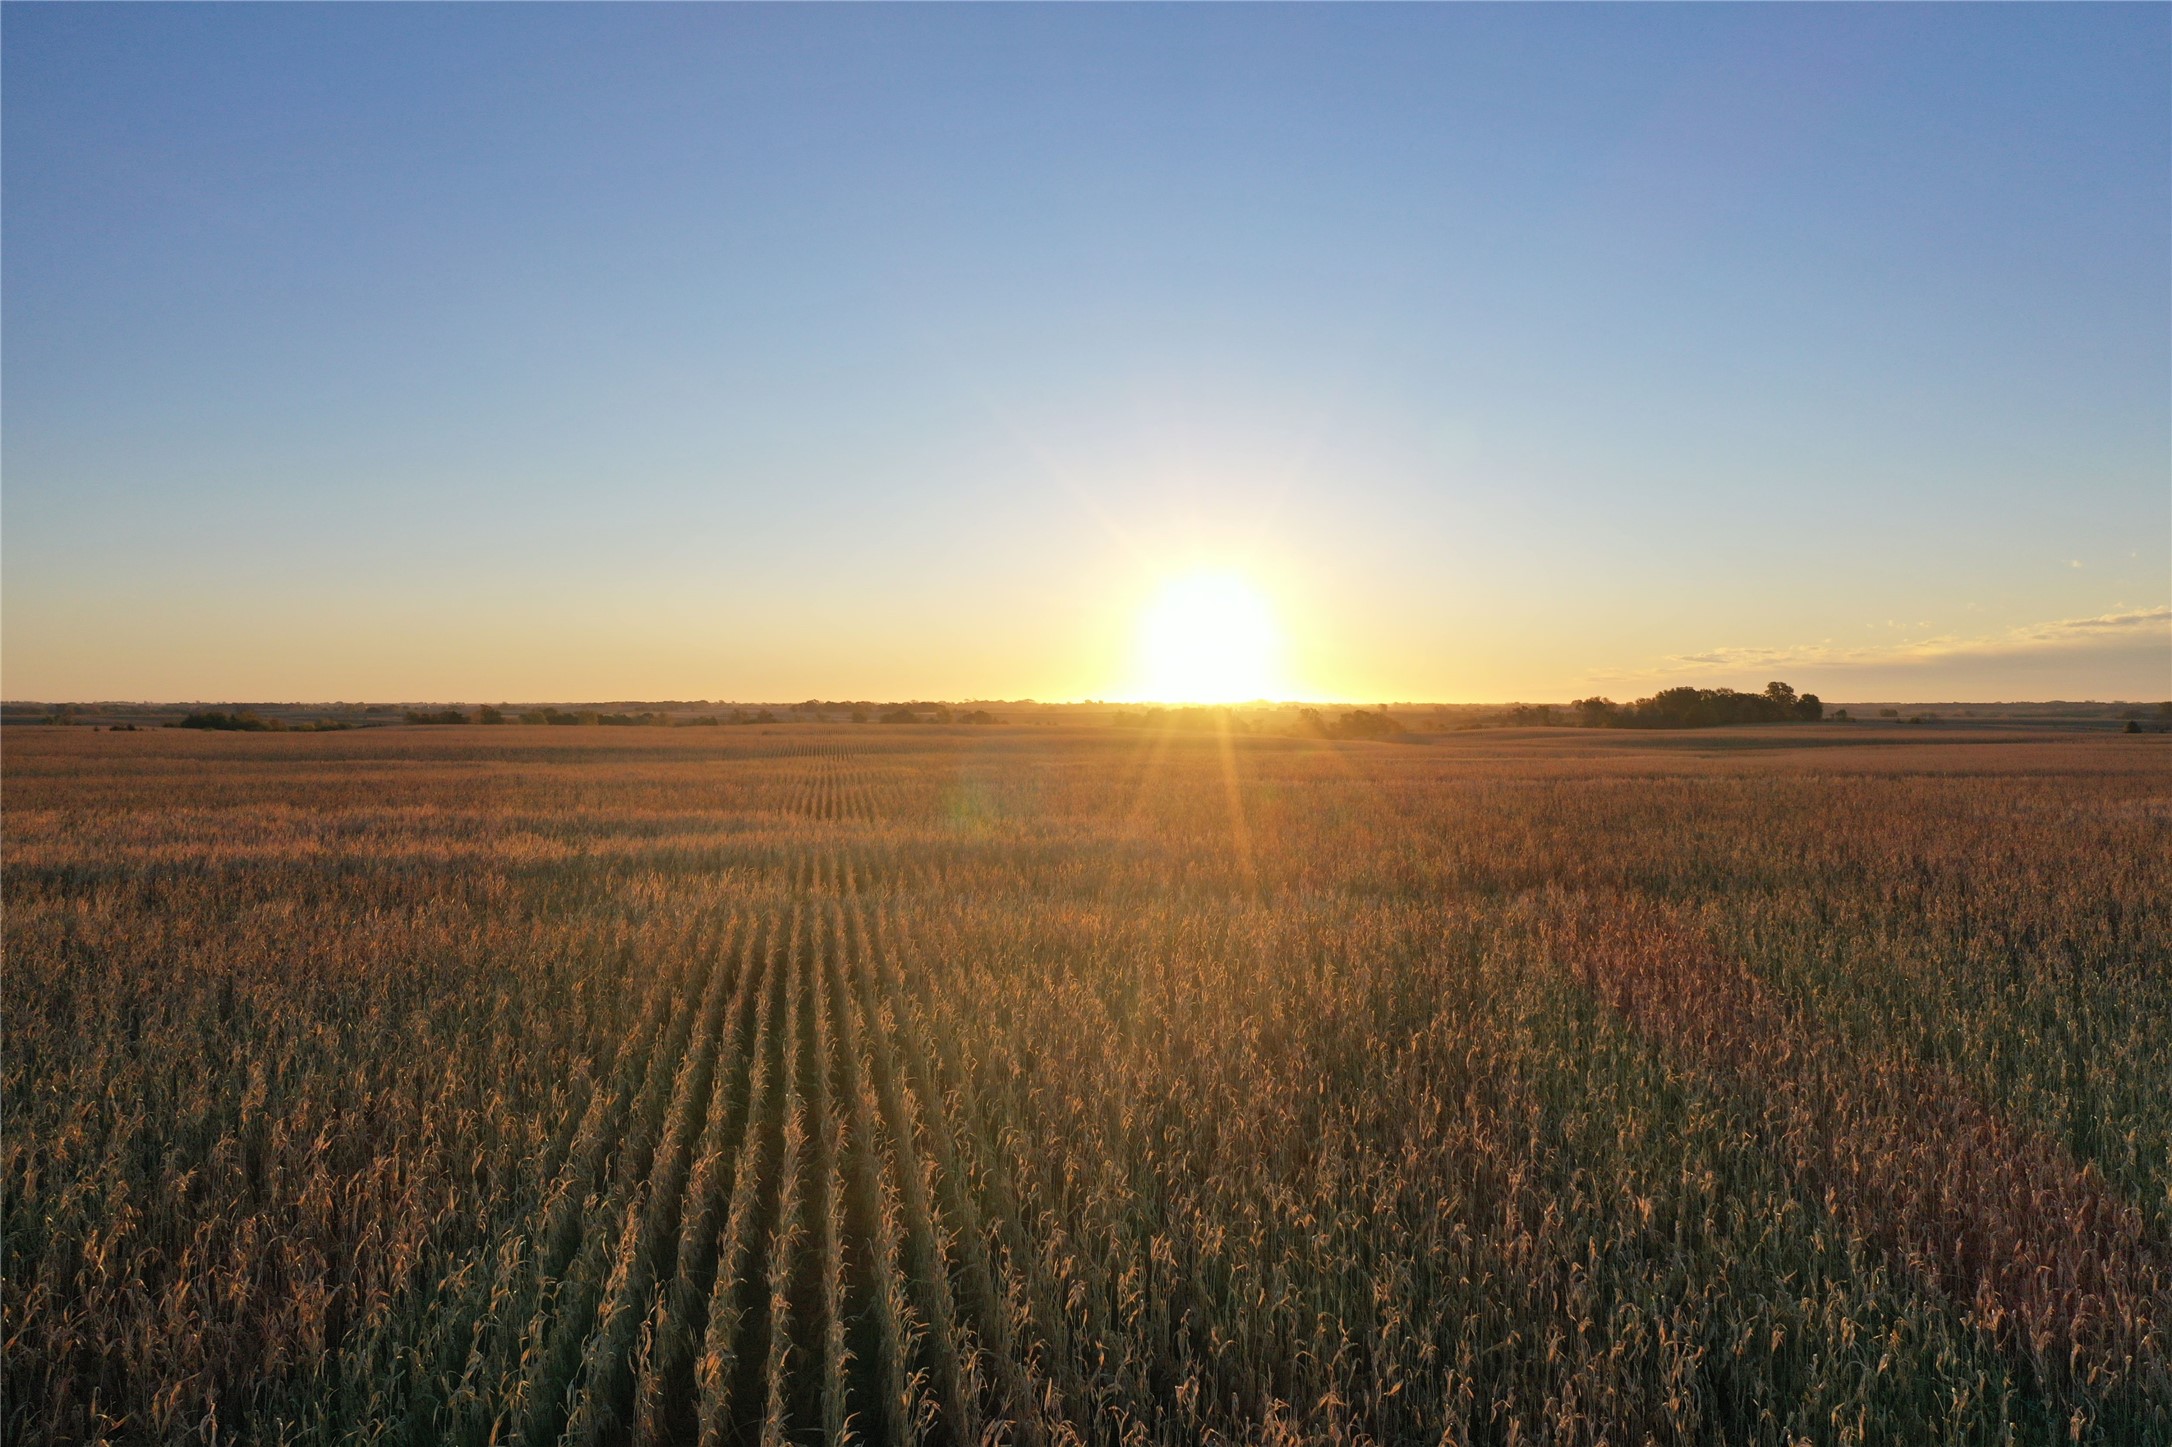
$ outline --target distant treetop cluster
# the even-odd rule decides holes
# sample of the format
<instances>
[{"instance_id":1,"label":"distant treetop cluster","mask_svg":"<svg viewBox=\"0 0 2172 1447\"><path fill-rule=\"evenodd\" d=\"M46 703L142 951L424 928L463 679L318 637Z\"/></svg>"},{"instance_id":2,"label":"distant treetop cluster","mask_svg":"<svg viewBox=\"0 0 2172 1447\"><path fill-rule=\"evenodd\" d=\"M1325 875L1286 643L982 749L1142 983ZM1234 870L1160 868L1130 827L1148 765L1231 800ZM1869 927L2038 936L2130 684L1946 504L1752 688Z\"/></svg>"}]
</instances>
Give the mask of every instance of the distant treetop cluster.
<instances>
[{"instance_id":1,"label":"distant treetop cluster","mask_svg":"<svg viewBox=\"0 0 2172 1447\"><path fill-rule=\"evenodd\" d=\"M1270 732L1284 732L1288 724L1250 720L1229 707L1185 706L1170 708L1153 707L1137 712L1118 711L1110 720L1115 727L1179 732L1250 733L1262 728ZM1335 716L1324 715L1318 708L1306 707L1297 711L1297 733L1327 739L1378 739L1403 734L1407 728L1384 708L1377 711L1354 709Z\"/></svg>"},{"instance_id":2,"label":"distant treetop cluster","mask_svg":"<svg viewBox=\"0 0 2172 1447\"><path fill-rule=\"evenodd\" d=\"M1406 727L1385 709L1376 711L1350 710L1335 718L1326 718L1315 708L1304 708L1298 713L1301 731L1322 737L1344 739L1378 739L1403 734Z\"/></svg>"},{"instance_id":3,"label":"distant treetop cluster","mask_svg":"<svg viewBox=\"0 0 2172 1447\"><path fill-rule=\"evenodd\" d=\"M170 723L169 727L201 730L247 732L309 732L346 730L354 726L343 720L322 719L292 724L280 717L265 717L245 708L237 711L209 710L190 712L183 719Z\"/></svg>"},{"instance_id":4,"label":"distant treetop cluster","mask_svg":"<svg viewBox=\"0 0 2172 1447\"><path fill-rule=\"evenodd\" d=\"M872 703L829 703L811 700L794 708L786 707L783 714L769 708L733 707L727 712L676 713L650 707L639 712L609 711L593 708L564 709L546 706L517 711L510 705L482 706L472 715L459 708L407 709L403 721L416 725L506 724L671 727L767 724L796 721L868 723L877 719L883 723L998 724L1007 721L983 708L958 710L939 702L908 702L886 708ZM205 724L192 727L267 726Z\"/></svg>"},{"instance_id":5,"label":"distant treetop cluster","mask_svg":"<svg viewBox=\"0 0 2172 1447\"><path fill-rule=\"evenodd\" d=\"M1582 698L1569 705L1575 723L1588 727L1653 728L1692 728L1795 721L1818 721L1825 717L1822 702L1815 693L1799 694L1785 682L1773 681L1760 693L1746 693L1727 688L1707 689L1686 686L1671 688L1623 706L1603 697Z\"/></svg>"},{"instance_id":6,"label":"distant treetop cluster","mask_svg":"<svg viewBox=\"0 0 2172 1447\"><path fill-rule=\"evenodd\" d=\"M1111 718L1112 725L1118 728L1168 730L1182 732L1243 733L1252 729L1248 721L1228 707L1182 706L1173 708L1149 707L1138 712L1118 711Z\"/></svg>"}]
</instances>

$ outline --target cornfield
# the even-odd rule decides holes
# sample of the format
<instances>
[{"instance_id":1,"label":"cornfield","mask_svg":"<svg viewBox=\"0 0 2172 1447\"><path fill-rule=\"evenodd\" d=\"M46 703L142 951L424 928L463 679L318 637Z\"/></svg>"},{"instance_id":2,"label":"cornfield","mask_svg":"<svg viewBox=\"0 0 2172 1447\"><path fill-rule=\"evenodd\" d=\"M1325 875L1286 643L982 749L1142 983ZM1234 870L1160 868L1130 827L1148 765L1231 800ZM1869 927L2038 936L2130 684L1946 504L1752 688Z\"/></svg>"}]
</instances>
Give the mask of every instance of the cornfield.
<instances>
[{"instance_id":1,"label":"cornfield","mask_svg":"<svg viewBox=\"0 0 2172 1447\"><path fill-rule=\"evenodd\" d=\"M2157 740L1945 734L1470 735L1401 745L1082 730L805 727L752 730L460 729L279 736L15 730L6 752L4 1431L8 1443L1647 1443L2172 1442L2172 764Z\"/></svg>"}]
</instances>

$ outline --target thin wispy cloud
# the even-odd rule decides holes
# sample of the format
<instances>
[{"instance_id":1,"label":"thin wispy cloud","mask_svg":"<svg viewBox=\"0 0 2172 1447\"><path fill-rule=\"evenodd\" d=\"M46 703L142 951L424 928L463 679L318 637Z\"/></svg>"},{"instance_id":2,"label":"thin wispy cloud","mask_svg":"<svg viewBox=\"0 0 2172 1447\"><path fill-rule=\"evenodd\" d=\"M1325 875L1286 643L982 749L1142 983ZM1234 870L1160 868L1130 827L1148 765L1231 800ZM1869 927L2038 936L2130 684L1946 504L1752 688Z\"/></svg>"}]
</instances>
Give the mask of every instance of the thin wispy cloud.
<instances>
[{"instance_id":1,"label":"thin wispy cloud","mask_svg":"<svg viewBox=\"0 0 2172 1447\"><path fill-rule=\"evenodd\" d=\"M1796 668L1895 668L1961 660L1980 660L2147 645L2153 641L2172 651L2172 604L2145 608L2119 608L2099 615L2043 621L1976 636L1946 633L1869 646L1824 641L1773 646L1719 646L1690 653L1668 655L1652 669L1597 676L1625 681L1708 671Z\"/></svg>"},{"instance_id":2,"label":"thin wispy cloud","mask_svg":"<svg viewBox=\"0 0 2172 1447\"><path fill-rule=\"evenodd\" d=\"M2089 618L2061 620L2018 631L2016 636L2043 641L2069 641L2077 639L2098 638L2111 634L2127 634L2154 627L2160 630L2172 626L2172 605L2147 609L2113 612Z\"/></svg>"}]
</instances>

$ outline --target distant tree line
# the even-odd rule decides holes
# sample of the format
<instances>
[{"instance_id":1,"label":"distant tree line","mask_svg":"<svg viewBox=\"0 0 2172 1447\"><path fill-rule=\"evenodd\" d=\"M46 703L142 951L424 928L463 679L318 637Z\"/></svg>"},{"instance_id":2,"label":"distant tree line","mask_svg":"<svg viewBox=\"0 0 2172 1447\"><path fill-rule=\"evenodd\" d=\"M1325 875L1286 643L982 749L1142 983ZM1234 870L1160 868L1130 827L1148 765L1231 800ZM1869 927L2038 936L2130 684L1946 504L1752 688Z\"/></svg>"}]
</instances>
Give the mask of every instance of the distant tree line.
<instances>
[{"instance_id":1,"label":"distant tree line","mask_svg":"<svg viewBox=\"0 0 2172 1447\"><path fill-rule=\"evenodd\" d=\"M1137 712L1119 711L1110 720L1116 728L1186 732L1251 733L1256 726L1231 708L1190 706L1173 708L1148 708ZM1405 726L1386 711L1351 710L1331 717L1314 708L1304 708L1298 711L1297 726L1299 734L1326 739L1380 739L1405 733Z\"/></svg>"},{"instance_id":2,"label":"distant tree line","mask_svg":"<svg viewBox=\"0 0 2172 1447\"><path fill-rule=\"evenodd\" d=\"M168 726L178 728L224 731L285 731L286 723L278 718L267 719L249 711L230 712L222 710L209 710L190 713Z\"/></svg>"},{"instance_id":3,"label":"distant tree line","mask_svg":"<svg viewBox=\"0 0 2172 1447\"><path fill-rule=\"evenodd\" d=\"M489 725L516 722L529 725L667 727L771 724L811 714L814 722L828 719L818 708L833 707L809 702L781 718L773 710L734 708L727 714L702 714L688 717L652 710L633 713L589 709L567 710L547 706L513 713L509 706L482 706L473 717L459 708L405 710L404 720L411 725ZM892 706L878 715L883 723L961 723L977 725L1001 724L1006 720L980 707L960 712L943 703L915 702ZM870 722L872 705L839 705L855 724ZM258 727L278 727L276 723L259 722Z\"/></svg>"},{"instance_id":4,"label":"distant tree line","mask_svg":"<svg viewBox=\"0 0 2172 1447\"><path fill-rule=\"evenodd\" d=\"M711 714L678 720L666 713L651 711L632 713L587 710L565 711L553 708L542 708L521 712L517 722L530 725L646 727L714 726L724 723L741 724L775 722L775 716L766 710L754 715L738 709L727 719ZM504 721L498 710L485 708L481 722L492 723Z\"/></svg>"},{"instance_id":5,"label":"distant tree line","mask_svg":"<svg viewBox=\"0 0 2172 1447\"><path fill-rule=\"evenodd\" d=\"M1136 713L1119 711L1112 718L1112 725L1119 728L1169 730L1187 732L1249 732L1249 724L1228 708L1195 707L1149 708Z\"/></svg>"},{"instance_id":6,"label":"distant tree line","mask_svg":"<svg viewBox=\"0 0 2172 1447\"><path fill-rule=\"evenodd\" d=\"M299 732L338 731L350 729L355 725L342 720L322 719L296 724L277 717L267 718L245 709L236 711L212 710L190 712L184 718L169 723L166 727L219 731L274 732L294 731Z\"/></svg>"},{"instance_id":7,"label":"distant tree line","mask_svg":"<svg viewBox=\"0 0 2172 1447\"><path fill-rule=\"evenodd\" d=\"M943 703L914 702L896 706L881 713L878 721L885 723L913 723L928 722L940 724L960 723L974 725L1000 724L1006 721L985 709L974 709L960 713ZM854 709L851 716L854 722L866 722L865 710Z\"/></svg>"},{"instance_id":8,"label":"distant tree line","mask_svg":"<svg viewBox=\"0 0 2172 1447\"><path fill-rule=\"evenodd\" d=\"M1316 708L1304 708L1298 713L1301 731L1315 736L1336 739L1381 739L1406 733L1405 726L1384 709L1376 711L1350 710L1335 718L1326 718Z\"/></svg>"},{"instance_id":9,"label":"distant tree line","mask_svg":"<svg viewBox=\"0 0 2172 1447\"><path fill-rule=\"evenodd\" d=\"M1585 727L1645 728L1695 728L1797 721L1820 721L1825 714L1817 694L1797 692L1785 682L1773 681L1760 693L1746 693L1727 688L1707 689L1686 686L1667 689L1623 706L1601 696L1577 700L1568 706L1575 723ZM1549 708L1546 719L1532 722L1553 722Z\"/></svg>"}]
</instances>

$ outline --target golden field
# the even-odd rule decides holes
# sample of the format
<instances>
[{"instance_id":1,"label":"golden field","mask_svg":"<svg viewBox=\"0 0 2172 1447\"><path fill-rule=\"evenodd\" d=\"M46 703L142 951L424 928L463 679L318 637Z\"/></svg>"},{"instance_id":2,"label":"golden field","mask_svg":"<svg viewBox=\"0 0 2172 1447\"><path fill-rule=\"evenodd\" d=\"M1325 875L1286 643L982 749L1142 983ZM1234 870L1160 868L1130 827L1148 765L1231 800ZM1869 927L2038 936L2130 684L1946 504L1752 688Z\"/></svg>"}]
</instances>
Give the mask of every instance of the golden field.
<instances>
[{"instance_id":1,"label":"golden field","mask_svg":"<svg viewBox=\"0 0 2172 1447\"><path fill-rule=\"evenodd\" d=\"M5 1439L10 1442L1790 1443L2172 1441L2172 754L2171 739L1813 726L1679 734L1537 729L1358 744L1117 730L792 725L767 729L399 728L312 735L11 729L5 752Z\"/></svg>"}]
</instances>

